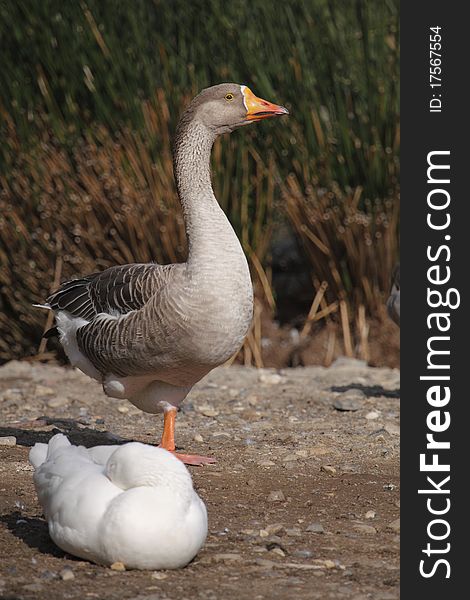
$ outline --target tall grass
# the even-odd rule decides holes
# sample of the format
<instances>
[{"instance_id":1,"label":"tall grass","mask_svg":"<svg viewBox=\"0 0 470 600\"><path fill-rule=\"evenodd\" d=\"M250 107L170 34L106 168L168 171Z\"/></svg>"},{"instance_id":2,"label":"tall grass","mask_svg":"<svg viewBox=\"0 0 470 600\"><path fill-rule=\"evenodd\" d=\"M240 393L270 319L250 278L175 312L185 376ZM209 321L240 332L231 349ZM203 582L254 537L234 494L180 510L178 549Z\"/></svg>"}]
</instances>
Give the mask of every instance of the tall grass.
<instances>
[{"instance_id":1,"label":"tall grass","mask_svg":"<svg viewBox=\"0 0 470 600\"><path fill-rule=\"evenodd\" d=\"M118 263L151 260L165 262L185 259L185 236L171 170L170 141L183 106L200 88L226 80L248 84L260 96L287 105L292 115L278 123L264 123L218 141L213 154L213 177L217 195L242 241L258 286L257 317L244 350L244 362L261 365L261 315L264 306L272 311L275 301L269 284L269 235L279 221L287 218L303 242L317 284L327 283L317 316L337 302L350 315L376 312L388 285L388 271L397 251L399 122L398 115L398 0L377 3L370 0L289 0L279 3L265 1L179 0L82 0L64 3L58 0L7 0L0 3L0 38L2 42L2 66L0 73L0 241L0 360L35 352L44 317L29 306L47 295L57 280ZM328 251L314 241L321 238ZM379 255L381 268L373 265Z\"/></svg>"},{"instance_id":2,"label":"tall grass","mask_svg":"<svg viewBox=\"0 0 470 600\"><path fill-rule=\"evenodd\" d=\"M85 0L64 3L58 0L11 0L0 4L0 33L3 65L0 74L0 106L13 120L22 140L44 126L37 113L45 110L59 140L73 142L73 133L82 133L90 123L103 123L111 129L124 123L141 130L145 125L141 104L143 99L160 105L155 89L165 89L172 130L183 98L210 84L230 80L251 85L258 94L289 105L293 117L282 126L267 124L270 139L257 142L255 133L248 134L249 142L261 155L274 148L282 177L292 170L305 185L318 184L328 187L334 180L341 188L363 186L365 199L385 198L393 194L397 183L398 115L398 1L289 0L285 2L201 0L135 0L131 2L108 0Z\"/></svg>"}]
</instances>

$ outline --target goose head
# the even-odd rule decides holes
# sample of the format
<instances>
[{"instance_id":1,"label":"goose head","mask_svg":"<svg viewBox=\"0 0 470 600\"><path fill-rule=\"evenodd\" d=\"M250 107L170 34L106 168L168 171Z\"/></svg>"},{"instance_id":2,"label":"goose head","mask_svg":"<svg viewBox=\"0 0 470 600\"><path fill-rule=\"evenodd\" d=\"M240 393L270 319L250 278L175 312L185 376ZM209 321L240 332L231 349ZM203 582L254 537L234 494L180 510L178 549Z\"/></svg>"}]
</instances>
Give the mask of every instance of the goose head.
<instances>
[{"instance_id":1,"label":"goose head","mask_svg":"<svg viewBox=\"0 0 470 600\"><path fill-rule=\"evenodd\" d=\"M282 106L271 103L256 96L247 86L234 83L224 83L204 89L192 101L186 112L189 117L200 122L216 135L230 132L239 127L267 118L289 114L287 109Z\"/></svg>"}]
</instances>

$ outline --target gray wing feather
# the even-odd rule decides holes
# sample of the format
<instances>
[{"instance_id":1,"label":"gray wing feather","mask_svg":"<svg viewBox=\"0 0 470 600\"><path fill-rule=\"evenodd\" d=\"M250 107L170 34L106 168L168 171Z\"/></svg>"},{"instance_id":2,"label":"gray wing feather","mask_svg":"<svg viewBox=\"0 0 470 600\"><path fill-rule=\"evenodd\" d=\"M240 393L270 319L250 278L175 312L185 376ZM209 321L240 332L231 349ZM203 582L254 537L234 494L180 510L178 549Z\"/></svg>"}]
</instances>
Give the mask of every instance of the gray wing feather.
<instances>
[{"instance_id":1,"label":"gray wing feather","mask_svg":"<svg viewBox=\"0 0 470 600\"><path fill-rule=\"evenodd\" d=\"M162 271L165 267L152 263L147 264L134 264L111 267L102 272L94 273L81 278L64 282L57 291L48 298L47 302L51 309L56 312L61 310L68 311L71 315L91 321L100 313L106 313L116 316L125 314L143 307L160 286Z\"/></svg>"}]
</instances>

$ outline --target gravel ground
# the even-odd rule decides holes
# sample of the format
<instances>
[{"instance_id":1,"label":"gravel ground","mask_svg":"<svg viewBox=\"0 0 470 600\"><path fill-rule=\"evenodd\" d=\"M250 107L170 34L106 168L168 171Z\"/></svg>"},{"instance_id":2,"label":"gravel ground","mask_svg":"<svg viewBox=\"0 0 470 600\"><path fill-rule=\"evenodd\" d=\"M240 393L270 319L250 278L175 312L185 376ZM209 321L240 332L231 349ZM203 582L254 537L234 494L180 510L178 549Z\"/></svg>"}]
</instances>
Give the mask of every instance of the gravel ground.
<instances>
[{"instance_id":1,"label":"gravel ground","mask_svg":"<svg viewBox=\"0 0 470 600\"><path fill-rule=\"evenodd\" d=\"M217 465L190 469L197 489L209 512L209 533L205 546L192 563L182 570L156 572L116 571L75 559L53 546L33 489L32 470L27 459L29 447L37 441L46 441L58 431L68 434L72 442L88 446L134 440L155 444L161 432L162 418L144 414L127 402L105 398L99 385L77 371L49 365L13 361L0 368L0 489L0 597L4 599L110 599L159 600L296 598L301 599L395 600L399 597L399 376L398 370L371 368L357 360L339 359L329 368L311 367L275 371L236 367L216 369L193 389L177 418L177 444L185 451L215 456Z\"/></svg>"}]
</instances>

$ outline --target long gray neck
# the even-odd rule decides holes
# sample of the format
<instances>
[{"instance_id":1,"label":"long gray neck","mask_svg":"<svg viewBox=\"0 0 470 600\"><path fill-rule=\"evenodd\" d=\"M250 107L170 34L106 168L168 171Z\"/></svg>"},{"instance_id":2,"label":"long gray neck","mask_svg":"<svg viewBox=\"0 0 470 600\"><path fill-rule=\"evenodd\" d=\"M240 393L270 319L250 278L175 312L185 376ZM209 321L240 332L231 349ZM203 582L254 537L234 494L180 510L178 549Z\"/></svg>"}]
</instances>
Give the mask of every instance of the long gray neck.
<instances>
[{"instance_id":1,"label":"long gray neck","mask_svg":"<svg viewBox=\"0 0 470 600\"><path fill-rule=\"evenodd\" d=\"M176 135L173 152L175 178L183 212L188 243L188 266L192 267L196 263L210 265L211 261L227 258L234 253L238 254L242 253L241 247L233 229L216 199L212 188L210 170L210 158L212 146L215 140L215 133L197 120L187 120L183 118Z\"/></svg>"}]
</instances>

